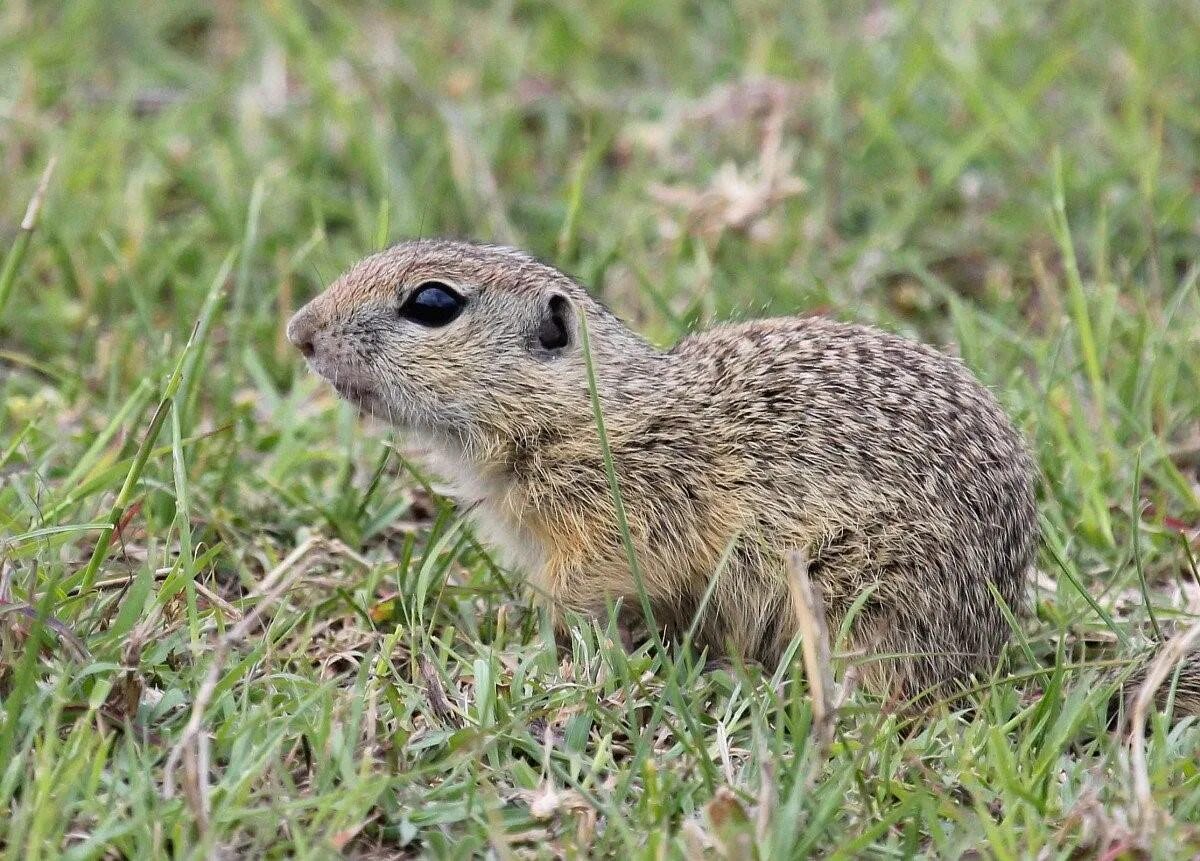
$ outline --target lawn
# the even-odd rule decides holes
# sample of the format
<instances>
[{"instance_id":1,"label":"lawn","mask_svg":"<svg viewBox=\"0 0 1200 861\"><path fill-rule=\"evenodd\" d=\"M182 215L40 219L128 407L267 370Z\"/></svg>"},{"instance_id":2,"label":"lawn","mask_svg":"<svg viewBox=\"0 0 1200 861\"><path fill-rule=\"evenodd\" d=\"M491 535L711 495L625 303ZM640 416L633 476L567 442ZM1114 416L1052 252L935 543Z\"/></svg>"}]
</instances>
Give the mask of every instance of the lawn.
<instances>
[{"instance_id":1,"label":"lawn","mask_svg":"<svg viewBox=\"0 0 1200 861\"><path fill-rule=\"evenodd\" d=\"M147 2L9 0L0 6L0 412L0 846L6 858L351 857L1186 857L1200 852L1200 725L1150 716L1144 746L1106 727L1115 670L1200 616L1200 6L1193 2L964 0L957 2L505 2L501 3ZM454 235L518 245L568 270L657 344L722 319L814 312L875 324L958 353L1000 397L1037 452L1043 538L1034 604L1001 671L978 685L967 708L934 707L913 719L848 686L827 744L815 719L801 660L771 676L752 666L706 671L704 657L650 646L625 655L609 626L580 623L568 654L560 651L516 574L499 568L389 429L363 421L308 372L282 335L288 315L362 254L415 235Z\"/></svg>"}]
</instances>

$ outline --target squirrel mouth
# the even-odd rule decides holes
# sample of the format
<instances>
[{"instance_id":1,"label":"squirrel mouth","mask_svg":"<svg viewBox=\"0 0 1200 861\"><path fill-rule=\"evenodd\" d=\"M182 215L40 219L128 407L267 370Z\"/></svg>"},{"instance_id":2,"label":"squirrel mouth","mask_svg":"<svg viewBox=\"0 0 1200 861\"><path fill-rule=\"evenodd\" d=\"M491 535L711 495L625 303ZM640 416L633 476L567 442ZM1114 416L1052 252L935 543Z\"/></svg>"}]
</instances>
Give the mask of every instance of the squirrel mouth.
<instances>
[{"instance_id":1,"label":"squirrel mouth","mask_svg":"<svg viewBox=\"0 0 1200 861\"><path fill-rule=\"evenodd\" d=\"M331 383L341 397L357 404L361 404L372 399L375 394L369 389L340 381Z\"/></svg>"}]
</instances>

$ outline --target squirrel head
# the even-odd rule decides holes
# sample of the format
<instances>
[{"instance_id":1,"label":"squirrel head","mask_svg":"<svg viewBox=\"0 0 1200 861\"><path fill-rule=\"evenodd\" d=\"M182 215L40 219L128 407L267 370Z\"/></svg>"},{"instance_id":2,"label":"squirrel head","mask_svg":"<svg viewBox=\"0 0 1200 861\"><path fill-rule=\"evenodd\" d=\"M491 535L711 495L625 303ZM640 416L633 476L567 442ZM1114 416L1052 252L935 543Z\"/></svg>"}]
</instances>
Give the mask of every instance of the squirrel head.
<instances>
[{"instance_id":1,"label":"squirrel head","mask_svg":"<svg viewBox=\"0 0 1200 861\"><path fill-rule=\"evenodd\" d=\"M565 273L512 249L442 240L404 242L359 262L295 314L287 328L287 338L305 355L310 366L345 398L366 412L403 428L454 439L463 445L483 439L526 437L547 426L570 426L591 412L579 315L586 315L592 361L598 369L613 359L654 352Z\"/></svg>"}]
</instances>

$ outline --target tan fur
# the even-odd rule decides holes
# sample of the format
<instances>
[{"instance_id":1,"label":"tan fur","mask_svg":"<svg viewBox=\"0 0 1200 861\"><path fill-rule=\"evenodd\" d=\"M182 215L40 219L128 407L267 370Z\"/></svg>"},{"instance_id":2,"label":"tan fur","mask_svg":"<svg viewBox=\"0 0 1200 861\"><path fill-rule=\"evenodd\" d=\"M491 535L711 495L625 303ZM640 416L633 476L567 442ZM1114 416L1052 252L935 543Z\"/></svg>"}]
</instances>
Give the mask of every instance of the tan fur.
<instances>
[{"instance_id":1,"label":"tan fur","mask_svg":"<svg viewBox=\"0 0 1200 861\"><path fill-rule=\"evenodd\" d=\"M715 327L661 352L634 334L567 275L514 250L445 241L407 242L362 261L294 316L288 338L304 347L313 368L366 411L393 423L429 450L428 462L475 517L480 535L526 575L562 625L560 609L600 614L610 600L638 607L636 590L619 531L590 398L577 315L586 315L598 392L640 569L656 619L672 632L686 631L727 547L733 549L699 629L700 645L774 665L797 632L783 564L789 549L806 549L835 630L864 589L870 592L851 627L852 646L874 656L902 655L867 665L874 686L906 697L958 685L992 670L1010 631L995 594L1020 617L1037 538L1031 461L1023 442L991 394L958 361L927 347L869 328L819 319L786 318ZM448 283L468 299L462 316L443 328L425 328L397 314L401 301L428 279ZM542 350L536 336L552 295L571 301L570 341L562 350Z\"/></svg>"}]
</instances>

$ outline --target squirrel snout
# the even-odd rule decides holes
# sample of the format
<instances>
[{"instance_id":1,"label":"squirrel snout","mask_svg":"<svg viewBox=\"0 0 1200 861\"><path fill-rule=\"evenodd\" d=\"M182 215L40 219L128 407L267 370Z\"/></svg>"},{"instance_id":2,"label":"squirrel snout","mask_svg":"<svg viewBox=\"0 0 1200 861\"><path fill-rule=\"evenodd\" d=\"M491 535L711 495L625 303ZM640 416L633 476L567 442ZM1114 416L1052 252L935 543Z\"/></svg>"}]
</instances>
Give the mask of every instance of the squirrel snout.
<instances>
[{"instance_id":1,"label":"squirrel snout","mask_svg":"<svg viewBox=\"0 0 1200 861\"><path fill-rule=\"evenodd\" d=\"M317 321L309 306L306 306L296 313L288 323L286 334L289 341L307 358L311 358L315 354L314 337L318 328Z\"/></svg>"}]
</instances>

